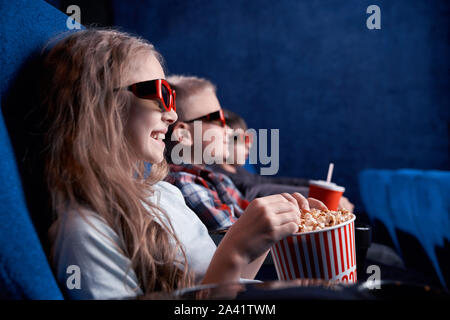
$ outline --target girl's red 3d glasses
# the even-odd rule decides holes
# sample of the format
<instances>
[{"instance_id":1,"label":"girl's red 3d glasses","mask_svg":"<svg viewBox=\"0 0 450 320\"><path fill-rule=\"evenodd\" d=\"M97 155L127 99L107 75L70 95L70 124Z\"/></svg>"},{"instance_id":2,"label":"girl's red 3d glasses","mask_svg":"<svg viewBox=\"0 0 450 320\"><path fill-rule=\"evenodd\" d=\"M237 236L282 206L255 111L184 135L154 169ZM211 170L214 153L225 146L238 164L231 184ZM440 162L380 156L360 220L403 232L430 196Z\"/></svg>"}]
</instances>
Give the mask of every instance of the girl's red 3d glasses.
<instances>
[{"instance_id":1,"label":"girl's red 3d glasses","mask_svg":"<svg viewBox=\"0 0 450 320\"><path fill-rule=\"evenodd\" d=\"M169 112L172 110L176 111L176 102L175 104L176 95L175 90L172 90L169 84L166 80L162 79L153 80L135 83L126 88L133 93L137 97L143 99L153 100L157 100L160 104L160 106L164 107L165 111Z\"/></svg>"}]
</instances>

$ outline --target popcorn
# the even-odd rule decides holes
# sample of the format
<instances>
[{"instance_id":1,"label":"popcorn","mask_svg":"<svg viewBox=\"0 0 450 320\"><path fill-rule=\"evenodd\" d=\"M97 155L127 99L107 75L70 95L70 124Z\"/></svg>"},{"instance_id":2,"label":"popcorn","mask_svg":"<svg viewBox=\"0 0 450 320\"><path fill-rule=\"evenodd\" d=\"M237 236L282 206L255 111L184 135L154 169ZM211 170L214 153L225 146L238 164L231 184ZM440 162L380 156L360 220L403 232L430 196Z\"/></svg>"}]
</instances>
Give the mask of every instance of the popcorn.
<instances>
[{"instance_id":1,"label":"popcorn","mask_svg":"<svg viewBox=\"0 0 450 320\"><path fill-rule=\"evenodd\" d=\"M320 230L334 226L342 223L349 220L353 217L352 213L344 209L335 211L324 211L314 208L309 211L301 211L300 216L299 233Z\"/></svg>"},{"instance_id":2,"label":"popcorn","mask_svg":"<svg viewBox=\"0 0 450 320\"><path fill-rule=\"evenodd\" d=\"M301 211L299 217L301 221L298 232L276 242L271 248L271 252L279 280L288 281L296 279L320 279L336 281L343 283L357 283L356 262L355 231L354 223L355 215L346 210L333 211L312 209L307 211Z\"/></svg>"}]
</instances>

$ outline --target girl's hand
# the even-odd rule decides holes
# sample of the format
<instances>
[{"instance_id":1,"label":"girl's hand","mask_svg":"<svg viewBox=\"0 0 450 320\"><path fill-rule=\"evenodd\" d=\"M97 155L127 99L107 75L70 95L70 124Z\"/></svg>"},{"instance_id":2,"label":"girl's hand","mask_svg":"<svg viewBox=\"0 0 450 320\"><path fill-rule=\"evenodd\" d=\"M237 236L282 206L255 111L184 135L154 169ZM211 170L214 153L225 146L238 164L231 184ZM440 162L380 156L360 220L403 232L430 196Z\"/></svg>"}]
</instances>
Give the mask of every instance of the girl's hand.
<instances>
[{"instance_id":1,"label":"girl's hand","mask_svg":"<svg viewBox=\"0 0 450 320\"><path fill-rule=\"evenodd\" d=\"M300 220L300 210L310 210L310 208L326 209L326 206L321 202L311 198L307 199L298 193L290 194L285 193L256 199L251 202L245 211L228 231L218 247L202 282L203 284L210 283L216 283L234 281L238 280L249 263L266 253L275 242L293 233L298 231Z\"/></svg>"},{"instance_id":2,"label":"girl's hand","mask_svg":"<svg viewBox=\"0 0 450 320\"><path fill-rule=\"evenodd\" d=\"M297 231L300 220L300 210L298 204L292 196L288 194L279 194L256 199L251 202L245 211L229 230L222 241L246 263L250 262L264 253L271 247L273 243Z\"/></svg>"},{"instance_id":3,"label":"girl's hand","mask_svg":"<svg viewBox=\"0 0 450 320\"><path fill-rule=\"evenodd\" d=\"M326 211L328 209L324 203L318 200L313 198L309 198L307 199L303 197L300 193L295 193L291 195L294 197L298 204L299 208L303 211L310 211L311 208L313 208Z\"/></svg>"}]
</instances>

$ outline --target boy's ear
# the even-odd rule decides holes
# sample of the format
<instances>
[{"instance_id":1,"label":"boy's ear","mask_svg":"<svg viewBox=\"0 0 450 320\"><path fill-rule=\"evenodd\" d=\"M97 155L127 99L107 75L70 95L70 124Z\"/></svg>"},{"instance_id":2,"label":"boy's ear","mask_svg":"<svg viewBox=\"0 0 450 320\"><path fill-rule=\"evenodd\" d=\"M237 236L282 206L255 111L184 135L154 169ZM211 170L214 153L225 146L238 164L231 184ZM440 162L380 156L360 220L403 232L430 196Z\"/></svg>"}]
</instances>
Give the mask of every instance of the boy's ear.
<instances>
[{"instance_id":1,"label":"boy's ear","mask_svg":"<svg viewBox=\"0 0 450 320\"><path fill-rule=\"evenodd\" d=\"M193 144L193 138L191 132L191 128L189 124L181 121L175 124L173 128L171 140L188 146L192 146Z\"/></svg>"}]
</instances>

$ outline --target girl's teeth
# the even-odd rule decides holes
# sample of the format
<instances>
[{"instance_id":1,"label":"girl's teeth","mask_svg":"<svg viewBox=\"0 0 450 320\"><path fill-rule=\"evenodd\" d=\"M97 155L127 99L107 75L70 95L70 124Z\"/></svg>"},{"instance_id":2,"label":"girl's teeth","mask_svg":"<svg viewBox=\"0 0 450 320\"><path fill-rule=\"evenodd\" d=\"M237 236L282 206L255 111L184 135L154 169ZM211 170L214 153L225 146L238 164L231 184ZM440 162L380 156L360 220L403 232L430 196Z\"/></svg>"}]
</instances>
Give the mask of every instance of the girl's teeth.
<instances>
[{"instance_id":1,"label":"girl's teeth","mask_svg":"<svg viewBox=\"0 0 450 320\"><path fill-rule=\"evenodd\" d=\"M165 135L162 133L153 133L155 134L151 134L151 137L156 140L163 140L165 139Z\"/></svg>"}]
</instances>

